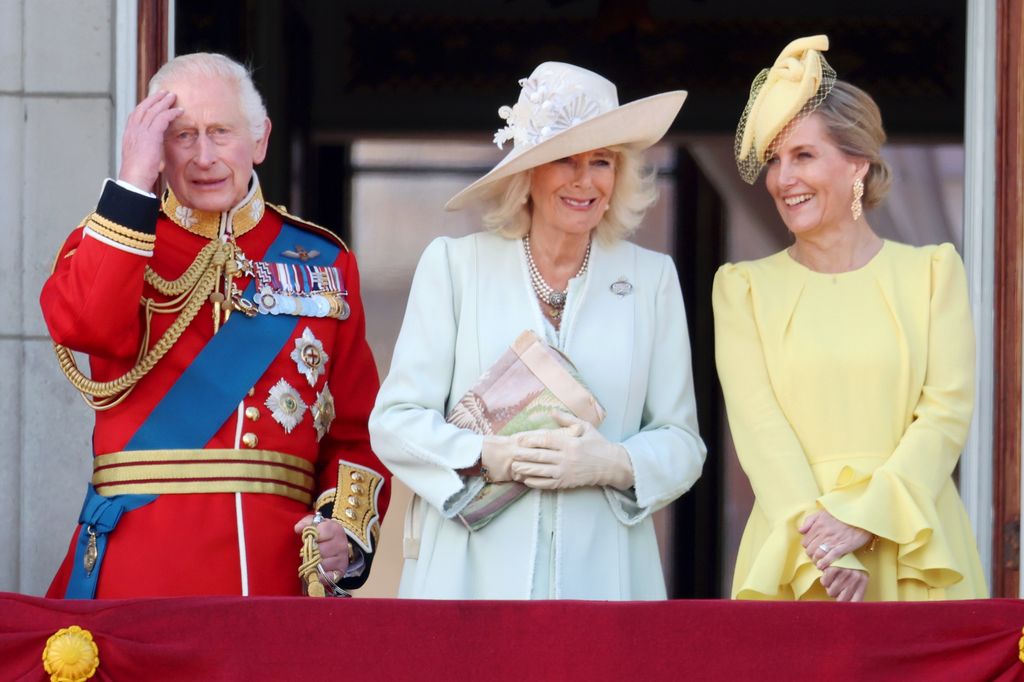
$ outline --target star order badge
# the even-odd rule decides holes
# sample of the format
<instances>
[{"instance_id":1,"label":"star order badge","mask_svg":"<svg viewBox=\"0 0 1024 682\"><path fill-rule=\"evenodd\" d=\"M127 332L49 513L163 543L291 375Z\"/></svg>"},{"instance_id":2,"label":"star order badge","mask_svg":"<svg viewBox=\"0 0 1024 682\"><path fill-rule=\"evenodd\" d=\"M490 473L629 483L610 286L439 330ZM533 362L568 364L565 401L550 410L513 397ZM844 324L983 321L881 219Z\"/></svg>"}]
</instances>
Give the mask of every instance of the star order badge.
<instances>
[{"instance_id":1,"label":"star order badge","mask_svg":"<svg viewBox=\"0 0 1024 682\"><path fill-rule=\"evenodd\" d=\"M295 340L295 347L289 357L296 362L297 370L305 376L310 386L315 386L318 379L325 371L325 366L330 357L324 350L322 342L315 337L310 329L306 326L300 338Z\"/></svg>"},{"instance_id":2,"label":"star order badge","mask_svg":"<svg viewBox=\"0 0 1024 682\"><path fill-rule=\"evenodd\" d=\"M296 389L285 380L281 379L269 390L269 396L265 402L266 407L270 410L273 418L284 428L286 433L290 433L300 422L308 407L301 398Z\"/></svg>"},{"instance_id":3,"label":"star order badge","mask_svg":"<svg viewBox=\"0 0 1024 682\"><path fill-rule=\"evenodd\" d=\"M323 390L318 392L316 400L312 408L312 413L315 427L319 442L329 430L332 423L335 417L335 409L333 397L326 383Z\"/></svg>"}]
</instances>

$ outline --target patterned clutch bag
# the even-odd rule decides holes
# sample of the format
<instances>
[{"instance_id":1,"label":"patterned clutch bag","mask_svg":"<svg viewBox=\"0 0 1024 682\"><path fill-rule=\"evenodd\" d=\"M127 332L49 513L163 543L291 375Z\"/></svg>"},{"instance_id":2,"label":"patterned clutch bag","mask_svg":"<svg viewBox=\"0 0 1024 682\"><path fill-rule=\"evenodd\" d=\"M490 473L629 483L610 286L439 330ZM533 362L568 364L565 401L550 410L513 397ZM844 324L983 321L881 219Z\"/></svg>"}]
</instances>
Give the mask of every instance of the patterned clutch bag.
<instances>
[{"instance_id":1,"label":"patterned clutch bag","mask_svg":"<svg viewBox=\"0 0 1024 682\"><path fill-rule=\"evenodd\" d=\"M570 413L598 427L607 413L581 381L575 367L567 357L541 340L532 330L522 332L509 348L450 411L447 421L453 425L487 435L507 435L530 430L559 428L551 416L552 411L559 410ZM530 489L518 482L487 483L457 516L470 531L478 530Z\"/></svg>"}]
</instances>

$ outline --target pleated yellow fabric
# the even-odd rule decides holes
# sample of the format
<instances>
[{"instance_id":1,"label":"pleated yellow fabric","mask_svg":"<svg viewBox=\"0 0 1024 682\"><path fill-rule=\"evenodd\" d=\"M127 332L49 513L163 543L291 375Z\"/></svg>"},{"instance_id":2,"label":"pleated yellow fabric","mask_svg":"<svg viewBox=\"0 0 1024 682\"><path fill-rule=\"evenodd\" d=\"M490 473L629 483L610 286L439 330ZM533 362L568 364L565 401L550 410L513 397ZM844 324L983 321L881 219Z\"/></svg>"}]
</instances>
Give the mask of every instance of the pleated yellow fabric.
<instances>
[{"instance_id":1,"label":"pleated yellow fabric","mask_svg":"<svg viewBox=\"0 0 1024 682\"><path fill-rule=\"evenodd\" d=\"M987 591L972 530L951 476L966 438L973 408L974 340L963 265L952 244L917 248L886 241L878 254L859 270L834 275L814 272L795 261L784 251L757 261L723 265L716 275L713 294L717 365L738 456L756 496L738 553L732 595L742 599L827 599L816 568L804 552L798 527L807 514L823 509L848 524L868 530L880 538L872 552L865 548L837 560L836 565L869 571L866 600L929 600L985 597Z\"/></svg>"}]
</instances>

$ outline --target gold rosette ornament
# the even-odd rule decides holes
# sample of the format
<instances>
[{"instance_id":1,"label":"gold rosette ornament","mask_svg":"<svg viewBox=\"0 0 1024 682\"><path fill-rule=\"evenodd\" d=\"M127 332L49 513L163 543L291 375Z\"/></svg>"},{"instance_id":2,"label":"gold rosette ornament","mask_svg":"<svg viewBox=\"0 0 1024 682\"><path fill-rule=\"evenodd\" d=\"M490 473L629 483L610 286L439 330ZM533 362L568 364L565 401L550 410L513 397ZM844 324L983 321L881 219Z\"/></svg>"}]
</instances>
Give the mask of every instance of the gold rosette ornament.
<instances>
[{"instance_id":1,"label":"gold rosette ornament","mask_svg":"<svg viewBox=\"0 0 1024 682\"><path fill-rule=\"evenodd\" d=\"M90 632L76 625L58 630L48 639L42 655L43 665L52 682L84 682L93 677L99 665L98 648Z\"/></svg>"}]
</instances>

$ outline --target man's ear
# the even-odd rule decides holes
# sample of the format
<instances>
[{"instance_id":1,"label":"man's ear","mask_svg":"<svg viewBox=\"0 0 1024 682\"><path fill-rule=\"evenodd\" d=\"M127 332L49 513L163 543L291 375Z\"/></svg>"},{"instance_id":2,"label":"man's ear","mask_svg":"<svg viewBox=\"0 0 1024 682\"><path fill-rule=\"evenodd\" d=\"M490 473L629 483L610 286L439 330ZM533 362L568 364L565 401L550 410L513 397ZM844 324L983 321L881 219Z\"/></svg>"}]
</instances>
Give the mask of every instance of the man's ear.
<instances>
[{"instance_id":1,"label":"man's ear","mask_svg":"<svg viewBox=\"0 0 1024 682\"><path fill-rule=\"evenodd\" d=\"M253 155L253 164L256 165L262 163L266 155L272 126L269 118L264 118L264 130L262 135L256 144Z\"/></svg>"}]
</instances>

